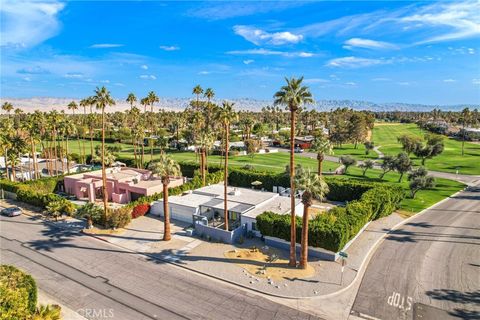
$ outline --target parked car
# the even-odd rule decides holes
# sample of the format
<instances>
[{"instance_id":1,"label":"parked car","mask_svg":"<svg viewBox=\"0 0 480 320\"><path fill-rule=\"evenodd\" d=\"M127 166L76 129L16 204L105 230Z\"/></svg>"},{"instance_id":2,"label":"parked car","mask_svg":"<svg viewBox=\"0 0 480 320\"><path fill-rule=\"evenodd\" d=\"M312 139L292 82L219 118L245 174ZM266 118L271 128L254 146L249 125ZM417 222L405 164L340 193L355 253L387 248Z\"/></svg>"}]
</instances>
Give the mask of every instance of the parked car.
<instances>
[{"instance_id":1,"label":"parked car","mask_svg":"<svg viewBox=\"0 0 480 320\"><path fill-rule=\"evenodd\" d=\"M18 207L8 207L10 208L3 209L1 212L2 215L10 217L18 216L22 214L22 210Z\"/></svg>"}]
</instances>

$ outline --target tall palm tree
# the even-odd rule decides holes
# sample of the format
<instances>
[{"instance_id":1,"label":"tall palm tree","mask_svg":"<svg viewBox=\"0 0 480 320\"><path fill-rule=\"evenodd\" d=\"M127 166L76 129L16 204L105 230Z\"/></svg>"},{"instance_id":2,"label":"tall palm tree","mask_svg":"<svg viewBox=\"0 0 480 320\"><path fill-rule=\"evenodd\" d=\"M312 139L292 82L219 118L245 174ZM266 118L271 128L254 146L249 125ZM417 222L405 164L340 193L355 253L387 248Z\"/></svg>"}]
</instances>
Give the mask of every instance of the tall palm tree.
<instances>
[{"instance_id":1,"label":"tall palm tree","mask_svg":"<svg viewBox=\"0 0 480 320\"><path fill-rule=\"evenodd\" d=\"M66 139L66 149L65 147L66 153L67 170L68 174L70 174L69 151L69 137L73 135L76 135L78 140L78 132L76 127L72 120L68 118L66 118L63 124L63 131L65 135Z\"/></svg>"},{"instance_id":2,"label":"tall palm tree","mask_svg":"<svg viewBox=\"0 0 480 320\"><path fill-rule=\"evenodd\" d=\"M95 104L97 109L101 110L102 128L102 145L101 149L102 171L102 187L104 207L104 213L103 220L105 223L106 219L108 198L106 183L105 157L105 108L109 106L115 105L115 102L111 96L109 91L104 87L101 88L97 87L95 91L95 95L93 97L93 101Z\"/></svg>"},{"instance_id":3,"label":"tall palm tree","mask_svg":"<svg viewBox=\"0 0 480 320\"><path fill-rule=\"evenodd\" d=\"M230 125L232 121L238 120L238 116L233 108L234 105L235 104L224 100L220 109L219 119L222 123L224 128L225 163L224 164L224 210L225 230L229 230L228 222L229 224L228 203L227 197L228 195L227 189L228 181L228 163L229 141Z\"/></svg>"},{"instance_id":4,"label":"tall palm tree","mask_svg":"<svg viewBox=\"0 0 480 320\"><path fill-rule=\"evenodd\" d=\"M315 152L317 153L318 167L317 173L321 178L322 174L322 171L323 163L325 156L325 155L329 155L333 154L333 146L327 138L323 136L319 137L316 138L312 146L311 151Z\"/></svg>"},{"instance_id":5,"label":"tall palm tree","mask_svg":"<svg viewBox=\"0 0 480 320\"><path fill-rule=\"evenodd\" d=\"M150 91L147 96L147 101L151 108L151 112L153 112L153 107L154 103L158 103L159 102L159 98L154 91Z\"/></svg>"},{"instance_id":6,"label":"tall palm tree","mask_svg":"<svg viewBox=\"0 0 480 320\"><path fill-rule=\"evenodd\" d=\"M146 113L146 109L147 105L149 105L148 99L146 96L144 99L143 97L140 101L140 103L144 108L144 113Z\"/></svg>"},{"instance_id":7,"label":"tall palm tree","mask_svg":"<svg viewBox=\"0 0 480 320\"><path fill-rule=\"evenodd\" d=\"M1 107L3 111L5 111L8 115L10 118L10 112L14 109L13 105L9 102L4 102Z\"/></svg>"},{"instance_id":8,"label":"tall palm tree","mask_svg":"<svg viewBox=\"0 0 480 320\"><path fill-rule=\"evenodd\" d=\"M129 93L127 99L126 97L126 102L130 103L131 109L132 109L135 102L137 102L137 98L134 93Z\"/></svg>"},{"instance_id":9,"label":"tall palm tree","mask_svg":"<svg viewBox=\"0 0 480 320\"><path fill-rule=\"evenodd\" d=\"M178 163L169 157L165 154L160 154L160 160L149 163L149 170L151 170L153 174L155 174L160 177L162 182L163 188L163 201L164 223L164 233L163 240L168 242L171 238L170 223L170 214L168 204L168 185L170 182L170 177L179 177L181 173L180 167Z\"/></svg>"},{"instance_id":10,"label":"tall palm tree","mask_svg":"<svg viewBox=\"0 0 480 320\"><path fill-rule=\"evenodd\" d=\"M208 151L212 146L214 141L212 135L205 131L202 131L197 142L197 146L200 152L201 157L200 160L200 168L202 179L202 185L205 186L206 184L206 155Z\"/></svg>"},{"instance_id":11,"label":"tall palm tree","mask_svg":"<svg viewBox=\"0 0 480 320\"><path fill-rule=\"evenodd\" d=\"M7 179L13 178L9 174L8 159L9 161L9 152L12 147L12 139L15 135L15 131L13 127L13 119L9 118L5 121L0 122L0 148L5 160L5 164L6 174Z\"/></svg>"},{"instance_id":12,"label":"tall palm tree","mask_svg":"<svg viewBox=\"0 0 480 320\"><path fill-rule=\"evenodd\" d=\"M89 104L89 102L88 98L85 98L81 100L80 101L79 105L84 108L83 109L82 128L82 161L85 165L86 161L86 156L85 145L86 135L85 137L87 120L86 108Z\"/></svg>"},{"instance_id":13,"label":"tall palm tree","mask_svg":"<svg viewBox=\"0 0 480 320\"><path fill-rule=\"evenodd\" d=\"M71 101L68 105L68 109L72 111L73 117L74 119L75 117L75 110L78 110L78 106L76 102L75 101ZM75 129L76 139L78 143L78 146L80 154L81 154L81 146L78 131L76 127Z\"/></svg>"},{"instance_id":14,"label":"tall palm tree","mask_svg":"<svg viewBox=\"0 0 480 320\"><path fill-rule=\"evenodd\" d=\"M294 153L295 121L296 113L301 106L306 103L313 103L313 97L308 87L302 85L303 77L298 79L292 78L285 78L287 84L274 94L274 105L285 105L290 112L290 172L291 206L291 233L290 254L289 265L293 267L296 266L296 237L295 194L295 176L294 167L295 169Z\"/></svg>"},{"instance_id":15,"label":"tall palm tree","mask_svg":"<svg viewBox=\"0 0 480 320\"><path fill-rule=\"evenodd\" d=\"M27 134L30 145L31 159L30 163L33 163L33 170L31 168L31 173L33 171L33 178L31 174L30 175L30 179L36 178L37 180L38 176L38 168L36 156L36 144L39 139L39 134L38 125L35 120L36 120L35 114L29 114L23 124L23 129Z\"/></svg>"},{"instance_id":16,"label":"tall palm tree","mask_svg":"<svg viewBox=\"0 0 480 320\"><path fill-rule=\"evenodd\" d=\"M302 169L298 173L296 180L296 185L297 189L303 191L302 196L302 201L304 208L302 224L301 253L300 263L299 265L301 269L306 269L308 261L308 234L309 214L309 210L312 204L314 198L322 201L329 190L327 183L318 175Z\"/></svg>"},{"instance_id":17,"label":"tall palm tree","mask_svg":"<svg viewBox=\"0 0 480 320\"><path fill-rule=\"evenodd\" d=\"M197 85L193 88L192 93L196 95L196 108L199 108L199 99L200 95L204 92L203 88L199 85Z\"/></svg>"},{"instance_id":18,"label":"tall palm tree","mask_svg":"<svg viewBox=\"0 0 480 320\"><path fill-rule=\"evenodd\" d=\"M471 123L472 121L472 113L469 108L464 108L461 112L462 132L463 136L462 137L462 156L464 156L464 147L465 143L466 135L465 127Z\"/></svg>"}]
</instances>

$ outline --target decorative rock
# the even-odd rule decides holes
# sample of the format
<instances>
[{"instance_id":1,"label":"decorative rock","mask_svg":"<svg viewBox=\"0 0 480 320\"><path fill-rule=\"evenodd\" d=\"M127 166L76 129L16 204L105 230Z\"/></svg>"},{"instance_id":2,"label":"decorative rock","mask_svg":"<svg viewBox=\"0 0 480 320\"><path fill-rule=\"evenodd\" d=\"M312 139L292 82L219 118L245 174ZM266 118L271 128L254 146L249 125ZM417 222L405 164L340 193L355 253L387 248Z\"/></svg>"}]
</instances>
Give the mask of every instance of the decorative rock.
<instances>
[{"instance_id":1,"label":"decorative rock","mask_svg":"<svg viewBox=\"0 0 480 320\"><path fill-rule=\"evenodd\" d=\"M279 288L281 287L278 285L274 287Z\"/></svg>"},{"instance_id":2,"label":"decorative rock","mask_svg":"<svg viewBox=\"0 0 480 320\"><path fill-rule=\"evenodd\" d=\"M286 288L288 286L286 282L284 285Z\"/></svg>"}]
</instances>

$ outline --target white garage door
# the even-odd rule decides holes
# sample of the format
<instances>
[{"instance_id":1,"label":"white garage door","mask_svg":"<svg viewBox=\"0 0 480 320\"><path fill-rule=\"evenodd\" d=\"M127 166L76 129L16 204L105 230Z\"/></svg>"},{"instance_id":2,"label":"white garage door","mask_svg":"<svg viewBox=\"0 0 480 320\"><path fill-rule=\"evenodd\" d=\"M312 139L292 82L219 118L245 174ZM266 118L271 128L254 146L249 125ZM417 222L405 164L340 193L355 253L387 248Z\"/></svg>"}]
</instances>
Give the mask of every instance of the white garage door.
<instances>
[{"instance_id":1,"label":"white garage door","mask_svg":"<svg viewBox=\"0 0 480 320\"><path fill-rule=\"evenodd\" d=\"M193 223L193 216L196 212L197 208L191 207L170 203L169 207L171 215L171 219L182 221L182 222ZM150 213L156 215L163 217L163 202L154 202L151 206Z\"/></svg>"}]
</instances>

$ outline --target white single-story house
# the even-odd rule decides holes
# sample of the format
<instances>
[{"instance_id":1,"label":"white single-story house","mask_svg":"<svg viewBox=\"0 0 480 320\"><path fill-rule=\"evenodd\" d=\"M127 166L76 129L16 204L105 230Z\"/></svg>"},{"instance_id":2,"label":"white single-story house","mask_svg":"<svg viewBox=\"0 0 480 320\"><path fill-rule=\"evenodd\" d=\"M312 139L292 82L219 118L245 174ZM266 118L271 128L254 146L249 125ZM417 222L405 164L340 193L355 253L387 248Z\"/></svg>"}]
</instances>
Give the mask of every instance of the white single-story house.
<instances>
[{"instance_id":1,"label":"white single-story house","mask_svg":"<svg viewBox=\"0 0 480 320\"><path fill-rule=\"evenodd\" d=\"M229 226L233 229L243 226L249 231L253 231L256 235L260 235L256 227L256 217L266 211L270 211L281 214L290 214L290 198L281 195L277 193L244 188L228 187L227 204L229 215ZM184 195L169 197L169 207L171 218L189 223L194 223L196 219L202 218L215 227L221 227L224 214L224 184L213 184L192 191ZM150 214L163 216L163 200L152 202ZM296 215L302 216L303 212L303 205L299 199L295 199L296 203Z\"/></svg>"}]
</instances>

